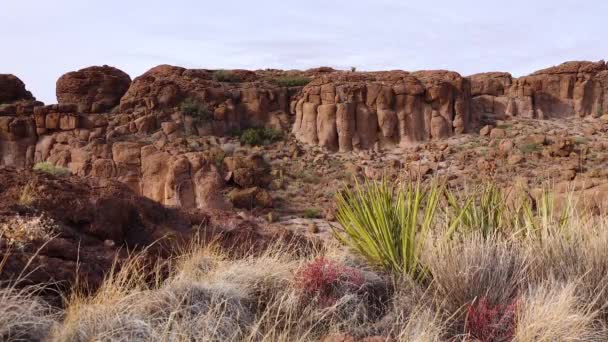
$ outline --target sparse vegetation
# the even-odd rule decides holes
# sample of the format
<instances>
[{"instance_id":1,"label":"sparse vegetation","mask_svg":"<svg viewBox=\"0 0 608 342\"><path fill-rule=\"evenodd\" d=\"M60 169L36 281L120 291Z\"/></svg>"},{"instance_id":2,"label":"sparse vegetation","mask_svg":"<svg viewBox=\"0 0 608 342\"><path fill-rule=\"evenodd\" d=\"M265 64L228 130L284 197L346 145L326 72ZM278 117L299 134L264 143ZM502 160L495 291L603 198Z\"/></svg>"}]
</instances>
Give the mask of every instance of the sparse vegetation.
<instances>
[{"instance_id":1,"label":"sparse vegetation","mask_svg":"<svg viewBox=\"0 0 608 342\"><path fill-rule=\"evenodd\" d=\"M578 145L587 144L589 142L589 138L581 136L575 136L573 139L574 144Z\"/></svg>"},{"instance_id":2,"label":"sparse vegetation","mask_svg":"<svg viewBox=\"0 0 608 342\"><path fill-rule=\"evenodd\" d=\"M440 185L404 184L404 188L381 182L362 184L340 196L357 214L342 215L350 222L367 222L364 227L377 227L376 233L361 231L371 238L383 237L362 254L367 238L352 238L355 255L331 243L320 249L303 253L279 245L241 257L234 256L213 245L194 244L170 262L151 268L139 254L109 274L101 288L93 295L77 292L67 300L65 312L54 312L33 292L0 292L2 302L0 335L56 341L124 340L171 341L194 340L217 341L319 341L330 333L343 332L359 336L380 335L403 341L450 341L456 339L490 341L606 341L604 325L608 316L606 308L608 217L577 216L560 225L558 220L546 222L546 235L498 234L484 237L481 232L456 229L447 240L443 225L454 220L437 208L448 203ZM390 252L408 254L398 244L408 243L409 236L414 236L411 253L417 263L404 260L393 266L370 270L365 261L385 257L391 261ZM381 242L391 239L381 227L398 227L399 239L393 244ZM458 207L462 209L471 197L463 196ZM167 278L159 279L161 265ZM410 212L400 211L395 203L402 205ZM504 229L520 230L505 224ZM540 221L539 210L532 213ZM425 273L425 281L415 275Z\"/></svg>"},{"instance_id":3,"label":"sparse vegetation","mask_svg":"<svg viewBox=\"0 0 608 342\"><path fill-rule=\"evenodd\" d=\"M35 199L36 190L34 182L28 182L23 188L20 195L18 200L19 204L26 206L28 206L32 204Z\"/></svg>"},{"instance_id":4,"label":"sparse vegetation","mask_svg":"<svg viewBox=\"0 0 608 342\"><path fill-rule=\"evenodd\" d=\"M180 110L183 114L188 115L192 117L194 121L200 123L207 122L213 119L213 114L210 108L204 103L192 98L186 98L180 105Z\"/></svg>"},{"instance_id":5,"label":"sparse vegetation","mask_svg":"<svg viewBox=\"0 0 608 342\"><path fill-rule=\"evenodd\" d=\"M524 144L519 147L521 151L522 152L527 154L528 153L532 153L540 151L542 148L540 144L536 143L531 143L527 144Z\"/></svg>"},{"instance_id":6,"label":"sparse vegetation","mask_svg":"<svg viewBox=\"0 0 608 342\"><path fill-rule=\"evenodd\" d=\"M68 176L72 174L70 170L66 168L58 166L55 165L49 162L39 162L34 165L33 170L39 171L55 176L59 177L63 177Z\"/></svg>"},{"instance_id":7,"label":"sparse vegetation","mask_svg":"<svg viewBox=\"0 0 608 342\"><path fill-rule=\"evenodd\" d=\"M239 75L232 71L228 70L224 70L220 69L213 72L213 77L215 81L220 82L234 83L238 83L243 81Z\"/></svg>"},{"instance_id":8,"label":"sparse vegetation","mask_svg":"<svg viewBox=\"0 0 608 342\"><path fill-rule=\"evenodd\" d=\"M319 209L315 208L307 208L306 210L305 208L303 215L305 218L312 219L319 218L321 217L321 213Z\"/></svg>"},{"instance_id":9,"label":"sparse vegetation","mask_svg":"<svg viewBox=\"0 0 608 342\"><path fill-rule=\"evenodd\" d=\"M303 182L313 184L317 184L321 182L321 178L313 173L308 171L302 170L301 170L294 176L297 178L302 180Z\"/></svg>"},{"instance_id":10,"label":"sparse vegetation","mask_svg":"<svg viewBox=\"0 0 608 342\"><path fill-rule=\"evenodd\" d=\"M249 128L242 132L240 136L240 142L245 145L256 146L264 145L269 144L281 140L283 135L281 131L269 128Z\"/></svg>"},{"instance_id":11,"label":"sparse vegetation","mask_svg":"<svg viewBox=\"0 0 608 342\"><path fill-rule=\"evenodd\" d=\"M279 86L284 87L298 87L307 85L311 80L310 78L303 76L282 76L284 77L280 77L272 79L271 82Z\"/></svg>"}]
</instances>

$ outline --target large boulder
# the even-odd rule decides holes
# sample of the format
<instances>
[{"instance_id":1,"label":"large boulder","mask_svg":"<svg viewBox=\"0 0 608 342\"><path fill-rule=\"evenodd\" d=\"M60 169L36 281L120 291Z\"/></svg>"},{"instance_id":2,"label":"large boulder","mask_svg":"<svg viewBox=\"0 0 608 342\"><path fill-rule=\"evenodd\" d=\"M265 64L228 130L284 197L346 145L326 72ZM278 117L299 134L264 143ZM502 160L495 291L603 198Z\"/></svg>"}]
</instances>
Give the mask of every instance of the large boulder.
<instances>
[{"instance_id":1,"label":"large boulder","mask_svg":"<svg viewBox=\"0 0 608 342\"><path fill-rule=\"evenodd\" d=\"M78 110L82 112L98 113L110 110L119 104L121 98L127 91L131 83L131 79L128 74L116 68L105 65L103 66L94 66L71 72L65 74L58 79L56 86L56 95L59 104L74 104L78 105Z\"/></svg>"},{"instance_id":2,"label":"large boulder","mask_svg":"<svg viewBox=\"0 0 608 342\"><path fill-rule=\"evenodd\" d=\"M5 104L16 102L22 100L26 100L31 101L35 100L31 93L32 92L27 91L25 85L19 78L14 75L10 74L0 74L0 105Z\"/></svg>"}]
</instances>

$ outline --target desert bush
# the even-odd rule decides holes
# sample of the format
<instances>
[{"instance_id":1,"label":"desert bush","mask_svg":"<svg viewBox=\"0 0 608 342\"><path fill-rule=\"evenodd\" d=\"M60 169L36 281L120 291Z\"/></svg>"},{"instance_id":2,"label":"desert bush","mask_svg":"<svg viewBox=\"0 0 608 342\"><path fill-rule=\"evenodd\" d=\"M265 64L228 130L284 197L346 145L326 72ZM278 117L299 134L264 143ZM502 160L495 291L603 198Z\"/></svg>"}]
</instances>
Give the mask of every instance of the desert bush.
<instances>
[{"instance_id":1,"label":"desert bush","mask_svg":"<svg viewBox=\"0 0 608 342\"><path fill-rule=\"evenodd\" d=\"M243 144L253 146L257 146L269 144L278 141L282 138L282 133L281 131L269 128L249 128L242 132L240 136L240 142Z\"/></svg>"},{"instance_id":2,"label":"desert bush","mask_svg":"<svg viewBox=\"0 0 608 342\"><path fill-rule=\"evenodd\" d=\"M56 232L57 229L56 224L51 218L41 215L32 217L16 216L0 223L0 238L5 241L8 246L22 246L28 243L36 240L45 241L50 240Z\"/></svg>"},{"instance_id":3,"label":"desert bush","mask_svg":"<svg viewBox=\"0 0 608 342\"><path fill-rule=\"evenodd\" d=\"M31 205L34 201L36 196L36 187L35 182L31 181L30 180L23 188L21 192L18 200L19 204L26 206L27 206Z\"/></svg>"},{"instance_id":4,"label":"desert bush","mask_svg":"<svg viewBox=\"0 0 608 342\"><path fill-rule=\"evenodd\" d=\"M432 274L435 299L438 306L448 314L454 317L453 326L456 331L461 330L466 313L464 309L482 298L490 306L507 305L517 298L520 290L525 287L529 262L527 255L520 250L515 242L497 238L484 238L479 235L472 235L461 240L456 240L442 246L434 251L428 258L429 269Z\"/></svg>"},{"instance_id":5,"label":"desert bush","mask_svg":"<svg viewBox=\"0 0 608 342\"><path fill-rule=\"evenodd\" d=\"M528 144L524 144L519 147L520 151L526 154L531 153L537 152L541 150L542 148L542 146L540 144L536 143L526 143Z\"/></svg>"},{"instance_id":6,"label":"desert bush","mask_svg":"<svg viewBox=\"0 0 608 342\"><path fill-rule=\"evenodd\" d=\"M517 323L513 341L522 342L576 341L605 341L607 337L604 330L597 323L597 311L592 310L589 306L576 295L576 284L572 283L562 284L558 282L551 285L547 284L530 290L524 297L518 310Z\"/></svg>"},{"instance_id":7,"label":"desert bush","mask_svg":"<svg viewBox=\"0 0 608 342\"><path fill-rule=\"evenodd\" d=\"M55 311L43 300L37 296L41 289L37 289L29 287L22 289L21 290L11 285L0 290L0 340L5 341L40 341L45 340L50 330L56 323L57 316Z\"/></svg>"},{"instance_id":8,"label":"desert bush","mask_svg":"<svg viewBox=\"0 0 608 342\"><path fill-rule=\"evenodd\" d=\"M49 162L39 162L34 165L33 170L38 171L40 171L51 175L59 177L63 177L71 175L71 171L69 169L58 166L55 165Z\"/></svg>"},{"instance_id":9,"label":"desert bush","mask_svg":"<svg viewBox=\"0 0 608 342\"><path fill-rule=\"evenodd\" d=\"M213 77L215 81L219 82L236 83L241 82L243 81L239 75L232 71L228 70L217 70L213 72Z\"/></svg>"},{"instance_id":10,"label":"desert bush","mask_svg":"<svg viewBox=\"0 0 608 342\"><path fill-rule=\"evenodd\" d=\"M488 303L485 297L481 297L472 304L468 305L465 327L465 331L467 335L481 342L492 342L511 341L515 330L516 320L517 300L514 299L511 303L492 305Z\"/></svg>"},{"instance_id":11,"label":"desert bush","mask_svg":"<svg viewBox=\"0 0 608 342\"><path fill-rule=\"evenodd\" d=\"M533 255L530 271L531 283L538 284L548 281L576 284L576 296L584 302L593 304L593 308L598 311L602 318L608 322L608 287L608 248L608 222L605 217L589 219L572 218L566 227L558 230L559 234L554 233L544 238L541 245L534 241L529 241L521 247L528 250L528 254Z\"/></svg>"},{"instance_id":12,"label":"desert bush","mask_svg":"<svg viewBox=\"0 0 608 342\"><path fill-rule=\"evenodd\" d=\"M295 274L295 285L303 291L306 296L304 300L309 301L315 298L318 298L322 306L331 306L345 293L357 291L362 287L364 279L362 273L355 269L347 267L331 261L324 257L320 257L305 265Z\"/></svg>"},{"instance_id":13,"label":"desert bush","mask_svg":"<svg viewBox=\"0 0 608 342\"><path fill-rule=\"evenodd\" d=\"M321 213L319 209L315 208L307 208L306 210L305 208L303 215L305 218L312 219L319 218L321 215Z\"/></svg>"},{"instance_id":14,"label":"desert bush","mask_svg":"<svg viewBox=\"0 0 608 342\"><path fill-rule=\"evenodd\" d=\"M385 269L419 278L425 277L426 269L421 263L421 256L426 244L430 228L436 223L436 213L440 197L443 190L435 181L426 186L418 183L410 182L404 186L394 186L386 180L379 182L368 181L364 184L356 183L353 189L348 188L337 194L337 213L336 217L341 227L334 227L334 234L341 242L357 251L373 265L379 266ZM450 234L459 222L456 218L446 234Z\"/></svg>"},{"instance_id":15,"label":"desert bush","mask_svg":"<svg viewBox=\"0 0 608 342\"><path fill-rule=\"evenodd\" d=\"M213 119L213 113L207 104L201 102L195 99L191 98L186 98L180 105L180 110L183 114L188 115L192 117L194 121L198 123L207 122Z\"/></svg>"},{"instance_id":16,"label":"desert bush","mask_svg":"<svg viewBox=\"0 0 608 342\"><path fill-rule=\"evenodd\" d=\"M308 77L302 76L282 76L284 77L280 77L272 79L271 82L279 86L284 87L293 87L304 86L308 84L312 80Z\"/></svg>"}]
</instances>

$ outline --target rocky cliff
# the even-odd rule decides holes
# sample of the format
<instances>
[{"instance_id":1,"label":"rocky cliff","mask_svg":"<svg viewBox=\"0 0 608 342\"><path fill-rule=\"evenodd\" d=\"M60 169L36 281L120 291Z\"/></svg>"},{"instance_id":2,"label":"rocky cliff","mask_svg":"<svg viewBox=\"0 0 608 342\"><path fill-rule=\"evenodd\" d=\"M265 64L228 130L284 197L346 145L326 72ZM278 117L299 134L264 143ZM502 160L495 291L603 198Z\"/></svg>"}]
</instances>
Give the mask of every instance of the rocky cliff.
<instances>
[{"instance_id":1,"label":"rocky cliff","mask_svg":"<svg viewBox=\"0 0 608 342\"><path fill-rule=\"evenodd\" d=\"M486 73L464 77L452 71L425 71L349 72L323 68L300 71L265 70L261 71L188 69L166 65L155 67L132 81L126 73L109 66L87 68L64 75L57 82L58 104L45 106L37 101L18 78L12 75L0 75L0 165L27 167L43 161L67 168L74 174L120 180L136 192L164 204L188 208L197 207L220 208L226 205L219 191L227 181L249 189L257 185L263 174L256 158L239 160L221 165L221 137L251 127L266 127L293 133L301 143L320 146L330 151L346 151L388 147L445 138L473 130L483 122L512 117L546 118L603 114L608 108L608 72L606 64L602 62L570 62L518 78L506 73Z\"/></svg>"},{"instance_id":2,"label":"rocky cliff","mask_svg":"<svg viewBox=\"0 0 608 342\"><path fill-rule=\"evenodd\" d=\"M295 122L293 126L293 132L300 141L311 144L318 144L330 150L349 151L353 149L370 149L377 143L387 145L433 139L440 139L465 131L469 124L469 89L468 80L453 72L445 71L424 71L412 73L396 71L392 72L362 73L336 72L317 78L304 88L295 105Z\"/></svg>"},{"instance_id":3,"label":"rocky cliff","mask_svg":"<svg viewBox=\"0 0 608 342\"><path fill-rule=\"evenodd\" d=\"M471 90L471 106L473 116L477 118L488 116L503 118L517 116L532 118L547 118L571 116L603 115L608 108L608 68L604 61L596 62L587 62L573 61L535 72L528 76L513 78L509 73L485 73L470 76Z\"/></svg>"}]
</instances>

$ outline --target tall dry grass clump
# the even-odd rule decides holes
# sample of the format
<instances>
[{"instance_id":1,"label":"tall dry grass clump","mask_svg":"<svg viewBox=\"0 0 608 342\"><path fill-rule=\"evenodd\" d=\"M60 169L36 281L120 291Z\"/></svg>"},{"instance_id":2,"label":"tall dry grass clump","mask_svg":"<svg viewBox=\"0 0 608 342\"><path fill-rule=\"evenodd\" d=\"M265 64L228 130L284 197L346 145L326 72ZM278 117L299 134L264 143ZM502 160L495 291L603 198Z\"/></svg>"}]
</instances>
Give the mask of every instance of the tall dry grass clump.
<instances>
[{"instance_id":1,"label":"tall dry grass clump","mask_svg":"<svg viewBox=\"0 0 608 342\"><path fill-rule=\"evenodd\" d=\"M522 299L517 318L517 324L513 340L519 342L539 342L562 341L566 342L575 341L579 342L604 341L608 338L600 322L597 321L598 312L592 309L588 302L576 295L576 283L563 284L559 283L554 283L540 286L530 290Z\"/></svg>"},{"instance_id":2,"label":"tall dry grass clump","mask_svg":"<svg viewBox=\"0 0 608 342\"><path fill-rule=\"evenodd\" d=\"M48 336L49 332L58 322L59 314L56 309L47 303L40 295L47 289L43 286L23 286L24 280L34 268L32 264L36 254L26 262L25 267L16 278L6 282L0 282L0 340L5 341L42 341ZM2 275L4 268L9 261L11 253L19 253L8 248L4 250L0 261L0 275ZM6 247L11 245L10 242L13 241L13 237L8 238L0 233L0 246Z\"/></svg>"},{"instance_id":3,"label":"tall dry grass clump","mask_svg":"<svg viewBox=\"0 0 608 342\"><path fill-rule=\"evenodd\" d=\"M55 310L47 303L39 297L39 289L30 288L20 289L14 286L10 285L5 288L0 289L0 340L5 341L40 341L44 340L53 326L57 323L58 316Z\"/></svg>"},{"instance_id":4,"label":"tall dry grass clump","mask_svg":"<svg viewBox=\"0 0 608 342\"><path fill-rule=\"evenodd\" d=\"M478 300L483 299L491 305L505 305L517 298L522 288L526 287L527 273L529 262L527 255L520 250L515 243L498 237L485 238L481 234L457 241L442 246L429 256L429 266L433 279L432 288L436 291L435 296L438 306L450 315L454 314L460 317L460 324L465 319L466 307Z\"/></svg>"}]
</instances>

